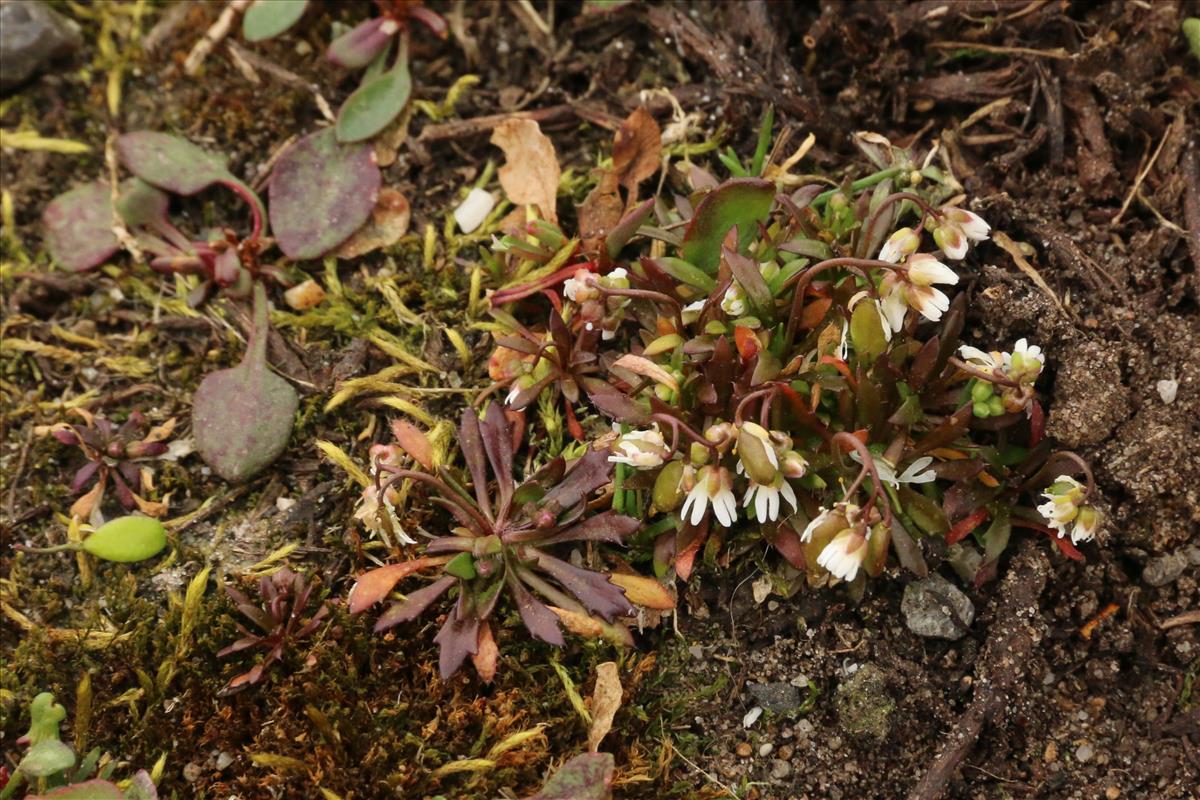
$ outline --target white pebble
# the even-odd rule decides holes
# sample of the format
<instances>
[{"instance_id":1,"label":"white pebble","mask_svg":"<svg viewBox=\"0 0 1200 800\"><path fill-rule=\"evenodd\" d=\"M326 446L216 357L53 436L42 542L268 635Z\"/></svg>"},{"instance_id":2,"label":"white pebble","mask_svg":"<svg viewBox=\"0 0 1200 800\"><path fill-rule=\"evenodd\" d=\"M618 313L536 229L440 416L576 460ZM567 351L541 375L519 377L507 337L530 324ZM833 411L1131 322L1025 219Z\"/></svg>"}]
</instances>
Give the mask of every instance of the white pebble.
<instances>
[{"instance_id":1,"label":"white pebble","mask_svg":"<svg viewBox=\"0 0 1200 800\"><path fill-rule=\"evenodd\" d=\"M763 709L756 705L747 712L743 719L743 727L748 729L756 722L763 713Z\"/></svg>"},{"instance_id":2,"label":"white pebble","mask_svg":"<svg viewBox=\"0 0 1200 800\"><path fill-rule=\"evenodd\" d=\"M1170 404L1176 399L1178 387L1178 380L1161 380L1157 381L1156 388L1163 402Z\"/></svg>"},{"instance_id":3,"label":"white pebble","mask_svg":"<svg viewBox=\"0 0 1200 800\"><path fill-rule=\"evenodd\" d=\"M462 203L454 210L453 215L458 226L463 233L470 233L477 229L495 206L495 198L491 193L479 188L473 188Z\"/></svg>"}]
</instances>

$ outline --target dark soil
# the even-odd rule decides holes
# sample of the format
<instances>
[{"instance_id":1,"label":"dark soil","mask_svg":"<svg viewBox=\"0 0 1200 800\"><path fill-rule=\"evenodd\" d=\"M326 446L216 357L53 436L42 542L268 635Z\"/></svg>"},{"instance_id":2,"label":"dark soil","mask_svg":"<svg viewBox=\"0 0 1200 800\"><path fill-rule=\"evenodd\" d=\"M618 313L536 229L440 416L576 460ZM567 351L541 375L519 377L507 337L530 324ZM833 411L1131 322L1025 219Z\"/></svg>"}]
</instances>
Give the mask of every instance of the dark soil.
<instances>
[{"instance_id":1,"label":"dark soil","mask_svg":"<svg viewBox=\"0 0 1200 800\"><path fill-rule=\"evenodd\" d=\"M271 357L306 393L290 449L267 475L236 491L200 471L196 456L158 467L175 517L218 499L202 518L177 530L175 556L152 568L101 567L88 584L67 556L31 559L0 548L5 631L0 696L0 740L10 768L31 696L50 689L67 705L76 745L99 746L136 769L167 755L162 791L181 797L319 797L318 786L344 798L529 795L552 766L584 748L586 732L543 648L503 633L497 682L437 679L431 622L378 638L343 614L317 643L290 654L263 685L226 699L216 692L250 662L214 658L238 634L214 581L190 618L198 624L190 642L180 638L185 586L206 562L221 576L239 573L285 543L337 599L368 562L349 516L356 491L312 443L327 438L364 463L369 418L389 415L361 402L327 415L322 410L335 381L374 372L392 362L354 342L356 327L382 319L445 375L406 377L415 386L480 386L486 379L487 337L467 329L462 306L473 249L423 267L421 237L497 153L484 128L460 120L540 108L563 165L584 176L630 109L645 101L664 124L671 120L665 87L696 120L691 140L750 144L764 104L775 104L779 121L818 138L809 160L825 172L861 167L849 134L870 129L903 144L936 140L976 211L1019 244L1052 298L995 242L983 246L965 288L977 302L967 335L990 341L1027 337L1047 350L1048 433L1092 462L1111 520L1080 564L1046 548L1049 577L1029 627L1035 646L1007 700L953 774L947 797L1193 798L1200 783L1200 628L1200 242L1189 250L1185 204L1198 205L1200 62L1188 55L1179 25L1200 3L1005 1L649 4L586 17L575 3L554 4L552 37L505 3L430 4L461 15L462 36L417 39L413 76L419 97L440 102L460 74L482 76L446 122L415 115L386 180L413 204L413 232L392 252L341 267L355 322L321 328L283 327ZM918 638L904 627L899 603L907 574L873 583L860 604L834 591L754 601L755 558L697 575L681 598L677 639L669 618L621 662L626 701L605 744L617 756L617 797L893 798L906 796L932 764L980 687L992 678L983 659L1008 599L997 581L971 593L979 616L959 642ZM39 542L60 537L74 455L32 431L63 418L63 404L82 395L93 412L189 418L189 395L205 372L239 357L231 305L193 317L153 307L163 280L138 267L81 277L48 270L37 218L50 197L103 171L106 75L113 62L97 45L106 11L90 6L85 50L0 104L0 125L91 143L87 156L5 150L0 176L15 205L15 237L3 243L4 336L75 349L78 355L3 351L3 538ZM180 65L219 7L193 2L146 54L138 43L161 16L157 9L134 30L128 14L115 24L117 49L129 57L116 129L169 129L229 154L235 172L251 182L288 137L313 130L320 118L311 93L260 70L262 85L252 85L218 46L200 79L185 77ZM368 3L326 3L294 32L253 51L316 86L335 108L354 86L321 60L332 17L355 22L371 11ZM366 284L379 268L392 268L427 330L401 329ZM614 658L610 648L576 641L557 656L586 698L596 663ZM437 771L542 723L545 730L476 771ZM54 328L105 340L103 355L145 360L143 371L65 340ZM49 629L119 630L117 639L90 648ZM473 364L467 369L436 330L456 326L466 334ZM458 398L436 396L424 405L433 416L454 416ZM746 727L765 690L784 700Z\"/></svg>"}]
</instances>

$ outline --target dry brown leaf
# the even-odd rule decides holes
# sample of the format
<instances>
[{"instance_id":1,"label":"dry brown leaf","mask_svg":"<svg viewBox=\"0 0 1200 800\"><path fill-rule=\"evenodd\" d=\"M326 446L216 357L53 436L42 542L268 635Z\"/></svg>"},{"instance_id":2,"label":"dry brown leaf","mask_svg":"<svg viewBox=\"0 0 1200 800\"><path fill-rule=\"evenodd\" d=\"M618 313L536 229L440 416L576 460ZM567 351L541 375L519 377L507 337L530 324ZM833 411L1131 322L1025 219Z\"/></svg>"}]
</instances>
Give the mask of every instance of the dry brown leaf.
<instances>
[{"instance_id":1,"label":"dry brown leaf","mask_svg":"<svg viewBox=\"0 0 1200 800\"><path fill-rule=\"evenodd\" d=\"M545 220L557 223L556 196L561 171L552 142L541 132L537 121L525 119L508 119L494 129L490 142L505 151L506 164L498 170L499 180L510 201L515 205L536 205Z\"/></svg>"},{"instance_id":2,"label":"dry brown leaf","mask_svg":"<svg viewBox=\"0 0 1200 800\"><path fill-rule=\"evenodd\" d=\"M611 661L599 664L596 670L597 676L590 709L592 720L588 735L588 744L589 752L597 752L600 743L611 729L614 717L621 704L622 696L622 687L620 682L616 663Z\"/></svg>"},{"instance_id":3,"label":"dry brown leaf","mask_svg":"<svg viewBox=\"0 0 1200 800\"><path fill-rule=\"evenodd\" d=\"M610 581L625 590L626 599L632 603L641 607L659 610L672 610L675 606L675 600L667 589L655 579L639 575L622 573L610 575Z\"/></svg>"},{"instance_id":4,"label":"dry brown leaf","mask_svg":"<svg viewBox=\"0 0 1200 800\"><path fill-rule=\"evenodd\" d=\"M597 251L603 238L621 220L625 207L618 190L619 183L615 173L608 170L602 170L597 184L578 208L579 231L586 251Z\"/></svg>"},{"instance_id":5,"label":"dry brown leaf","mask_svg":"<svg viewBox=\"0 0 1200 800\"><path fill-rule=\"evenodd\" d=\"M679 391L679 385L674 376L656 363L646 358L633 354L626 354L613 363L613 367L626 369L640 376L649 378L670 388L675 391Z\"/></svg>"},{"instance_id":6,"label":"dry brown leaf","mask_svg":"<svg viewBox=\"0 0 1200 800\"><path fill-rule=\"evenodd\" d=\"M613 164L620 183L630 191L630 203L636 202L637 185L657 172L661 161L662 139L661 129L651 114L643 107L639 107L624 120L614 139L613 152Z\"/></svg>"},{"instance_id":7,"label":"dry brown leaf","mask_svg":"<svg viewBox=\"0 0 1200 800\"><path fill-rule=\"evenodd\" d=\"M369 221L338 247L335 253L339 259L347 259L354 258L381 248L393 245L408 232L411 216L410 204L402 193L392 188L384 188L379 191L377 202Z\"/></svg>"},{"instance_id":8,"label":"dry brown leaf","mask_svg":"<svg viewBox=\"0 0 1200 800\"><path fill-rule=\"evenodd\" d=\"M486 621L481 624L477 640L477 652L472 655L472 661L477 673L485 683L491 683L495 676L497 670L498 648L491 631L490 625Z\"/></svg>"},{"instance_id":9,"label":"dry brown leaf","mask_svg":"<svg viewBox=\"0 0 1200 800\"><path fill-rule=\"evenodd\" d=\"M315 307L325 300L326 293L321 285L311 278L301 283L288 289L284 294L285 301L292 310L303 311Z\"/></svg>"},{"instance_id":10,"label":"dry brown leaf","mask_svg":"<svg viewBox=\"0 0 1200 800\"><path fill-rule=\"evenodd\" d=\"M999 231L993 231L992 236L993 241L1010 255L1018 268L1036 284L1038 288L1052 300L1059 309L1063 308L1062 303L1042 276L1028 261L1024 256L1018 244L1004 233Z\"/></svg>"}]
</instances>

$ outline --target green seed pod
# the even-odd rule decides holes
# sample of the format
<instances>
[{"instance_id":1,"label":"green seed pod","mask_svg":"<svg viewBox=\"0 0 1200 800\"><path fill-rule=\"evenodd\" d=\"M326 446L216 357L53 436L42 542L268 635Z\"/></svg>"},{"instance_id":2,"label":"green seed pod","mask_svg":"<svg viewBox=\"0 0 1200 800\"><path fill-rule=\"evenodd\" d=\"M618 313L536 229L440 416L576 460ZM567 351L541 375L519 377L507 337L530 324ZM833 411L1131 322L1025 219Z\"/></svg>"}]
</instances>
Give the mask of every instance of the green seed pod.
<instances>
[{"instance_id":1,"label":"green seed pod","mask_svg":"<svg viewBox=\"0 0 1200 800\"><path fill-rule=\"evenodd\" d=\"M138 516L126 516L109 521L82 542L81 549L101 559L123 563L141 561L155 556L165 548L167 543L166 531L161 522L150 517Z\"/></svg>"},{"instance_id":2,"label":"green seed pod","mask_svg":"<svg viewBox=\"0 0 1200 800\"><path fill-rule=\"evenodd\" d=\"M990 399L994 392L991 384L985 381L976 381L972 387L970 392L971 398L975 403L983 403Z\"/></svg>"},{"instance_id":3,"label":"green seed pod","mask_svg":"<svg viewBox=\"0 0 1200 800\"><path fill-rule=\"evenodd\" d=\"M981 418L986 418L990 416L990 410L988 404L985 402L976 402L973 406L973 410L974 416Z\"/></svg>"},{"instance_id":4,"label":"green seed pod","mask_svg":"<svg viewBox=\"0 0 1200 800\"><path fill-rule=\"evenodd\" d=\"M756 425L752 427L752 422L743 425L738 435L738 455L747 473L756 483L767 485L773 483L778 473L778 469L770 461L767 446L759 436L755 435L754 429L763 430Z\"/></svg>"},{"instance_id":5,"label":"green seed pod","mask_svg":"<svg viewBox=\"0 0 1200 800\"><path fill-rule=\"evenodd\" d=\"M681 481L684 469L684 463L679 460L673 460L664 465L656 478L652 492L652 499L654 507L663 512L671 512L680 505L684 497L684 493L681 487Z\"/></svg>"},{"instance_id":6,"label":"green seed pod","mask_svg":"<svg viewBox=\"0 0 1200 800\"><path fill-rule=\"evenodd\" d=\"M464 580L471 580L478 576L472 555L466 552L462 552L457 555L446 564L445 571L449 574Z\"/></svg>"},{"instance_id":7,"label":"green seed pod","mask_svg":"<svg viewBox=\"0 0 1200 800\"><path fill-rule=\"evenodd\" d=\"M1002 398L998 395L990 398L988 402L989 411L991 416L1001 416L1004 412L1004 407Z\"/></svg>"}]
</instances>

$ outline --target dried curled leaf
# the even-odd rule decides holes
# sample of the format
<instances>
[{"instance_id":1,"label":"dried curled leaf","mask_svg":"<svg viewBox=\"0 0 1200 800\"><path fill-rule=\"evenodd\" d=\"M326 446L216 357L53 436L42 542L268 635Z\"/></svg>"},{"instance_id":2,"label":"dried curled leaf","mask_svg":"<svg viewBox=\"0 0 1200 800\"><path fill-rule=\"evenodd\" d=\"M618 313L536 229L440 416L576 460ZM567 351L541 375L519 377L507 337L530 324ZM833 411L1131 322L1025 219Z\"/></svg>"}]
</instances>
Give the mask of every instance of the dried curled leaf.
<instances>
[{"instance_id":1,"label":"dried curled leaf","mask_svg":"<svg viewBox=\"0 0 1200 800\"><path fill-rule=\"evenodd\" d=\"M637 190L637 185L657 172L661 161L662 137L661 130L651 114L643 107L639 107L624 120L615 136L613 148L613 167L621 185L630 191L632 199Z\"/></svg>"},{"instance_id":2,"label":"dried curled leaf","mask_svg":"<svg viewBox=\"0 0 1200 800\"><path fill-rule=\"evenodd\" d=\"M510 201L515 205L535 205L545 220L557 223L556 198L561 169L551 140L542 133L536 121L524 119L509 119L496 127L490 141L505 151L506 163L498 172L499 179Z\"/></svg>"},{"instance_id":3,"label":"dried curled leaf","mask_svg":"<svg viewBox=\"0 0 1200 800\"><path fill-rule=\"evenodd\" d=\"M341 259L355 258L370 252L394 245L408 232L411 216L410 204L402 193L392 188L383 188L378 193L376 204L367 222L336 249L336 256Z\"/></svg>"},{"instance_id":4,"label":"dried curled leaf","mask_svg":"<svg viewBox=\"0 0 1200 800\"><path fill-rule=\"evenodd\" d=\"M596 666L596 683L593 692L591 707L592 722L588 734L588 750L594 753L598 750L599 744L611 729L614 717L621 704L623 692L619 677L617 663L609 661Z\"/></svg>"}]
</instances>

